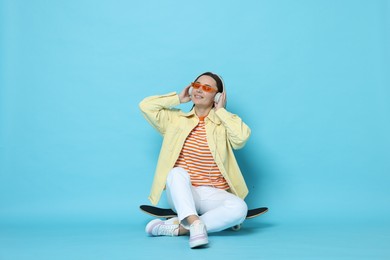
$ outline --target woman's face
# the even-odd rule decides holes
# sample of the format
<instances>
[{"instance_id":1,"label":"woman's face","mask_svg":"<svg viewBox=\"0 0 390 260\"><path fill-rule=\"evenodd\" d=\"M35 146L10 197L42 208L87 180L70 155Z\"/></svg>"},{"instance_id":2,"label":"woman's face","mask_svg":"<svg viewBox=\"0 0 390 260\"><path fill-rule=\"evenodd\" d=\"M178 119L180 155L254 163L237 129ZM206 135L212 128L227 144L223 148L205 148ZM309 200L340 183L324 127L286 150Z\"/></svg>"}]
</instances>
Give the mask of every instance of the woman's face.
<instances>
[{"instance_id":1,"label":"woman's face","mask_svg":"<svg viewBox=\"0 0 390 260\"><path fill-rule=\"evenodd\" d=\"M205 85L209 86L213 88L213 91L209 92L204 91L201 87L197 89L193 89L192 95L191 98L195 106L202 107L212 107L214 103L214 98L218 90L216 81L211 77L206 75L204 75L199 78L198 78L196 82Z\"/></svg>"}]
</instances>

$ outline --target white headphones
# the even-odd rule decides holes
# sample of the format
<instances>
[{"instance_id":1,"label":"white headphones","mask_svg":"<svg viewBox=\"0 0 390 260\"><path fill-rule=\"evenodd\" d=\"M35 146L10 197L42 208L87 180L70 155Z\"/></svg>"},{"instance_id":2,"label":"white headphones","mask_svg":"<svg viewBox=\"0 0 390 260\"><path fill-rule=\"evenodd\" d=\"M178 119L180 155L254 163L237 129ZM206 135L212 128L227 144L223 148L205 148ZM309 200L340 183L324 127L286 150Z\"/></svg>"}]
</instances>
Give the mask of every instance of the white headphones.
<instances>
[{"instance_id":1,"label":"white headphones","mask_svg":"<svg viewBox=\"0 0 390 260\"><path fill-rule=\"evenodd\" d=\"M214 98L214 102L217 103L218 103L222 95L221 91L220 93L219 91L215 96ZM216 74L211 72L211 73L215 75L221 80L222 84L223 91L224 93L225 87L225 85L223 80L222 77ZM193 91L193 87L191 86L189 89L189 95L191 96Z\"/></svg>"}]
</instances>

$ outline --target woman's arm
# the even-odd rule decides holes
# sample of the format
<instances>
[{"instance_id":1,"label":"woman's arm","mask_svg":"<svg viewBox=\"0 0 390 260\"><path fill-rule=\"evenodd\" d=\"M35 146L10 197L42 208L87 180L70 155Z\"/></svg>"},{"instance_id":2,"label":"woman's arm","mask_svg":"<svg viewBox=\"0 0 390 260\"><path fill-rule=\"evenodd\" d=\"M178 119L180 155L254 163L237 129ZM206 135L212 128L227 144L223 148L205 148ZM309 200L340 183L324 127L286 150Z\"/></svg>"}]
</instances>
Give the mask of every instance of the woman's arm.
<instances>
[{"instance_id":1,"label":"woman's arm","mask_svg":"<svg viewBox=\"0 0 390 260\"><path fill-rule=\"evenodd\" d=\"M160 95L152 96L146 98L140 102L139 106L144 116L149 123L158 131L163 135L164 135L168 125L171 121L172 117L177 115L178 109L171 109L181 103L188 103L191 99L188 91L191 85L187 85L178 95L175 91L164 95Z\"/></svg>"},{"instance_id":2,"label":"woman's arm","mask_svg":"<svg viewBox=\"0 0 390 260\"><path fill-rule=\"evenodd\" d=\"M159 95L151 96L146 98L140 102L139 107L145 118L153 127L163 135L164 135L168 125L172 118L179 111L176 109L171 109L180 104L180 100L179 96L176 92L172 92L164 95Z\"/></svg>"},{"instance_id":3,"label":"woman's arm","mask_svg":"<svg viewBox=\"0 0 390 260\"><path fill-rule=\"evenodd\" d=\"M220 108L215 112L218 117L219 117L226 129L228 139L234 150L235 149L239 149L243 147L249 138L251 131L249 127L244 123L240 117L227 111L225 108Z\"/></svg>"}]
</instances>

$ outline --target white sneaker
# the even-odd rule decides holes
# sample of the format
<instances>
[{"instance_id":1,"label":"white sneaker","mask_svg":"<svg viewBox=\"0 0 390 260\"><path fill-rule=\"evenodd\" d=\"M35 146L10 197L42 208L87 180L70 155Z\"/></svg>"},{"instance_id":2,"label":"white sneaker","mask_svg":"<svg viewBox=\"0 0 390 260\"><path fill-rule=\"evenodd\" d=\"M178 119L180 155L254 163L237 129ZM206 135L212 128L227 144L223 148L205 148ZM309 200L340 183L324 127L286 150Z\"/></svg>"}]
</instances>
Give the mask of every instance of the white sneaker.
<instances>
[{"instance_id":1,"label":"white sneaker","mask_svg":"<svg viewBox=\"0 0 390 260\"><path fill-rule=\"evenodd\" d=\"M178 236L179 231L179 227L180 223L177 217L176 218L172 218L165 221L159 219L155 219L149 222L146 226L145 230L148 235L153 236Z\"/></svg>"},{"instance_id":2,"label":"white sneaker","mask_svg":"<svg viewBox=\"0 0 390 260\"><path fill-rule=\"evenodd\" d=\"M208 237L206 228L204 224L204 223L199 220L196 220L190 227L190 236L189 243L191 248L194 248L203 246L207 244L208 244Z\"/></svg>"}]
</instances>

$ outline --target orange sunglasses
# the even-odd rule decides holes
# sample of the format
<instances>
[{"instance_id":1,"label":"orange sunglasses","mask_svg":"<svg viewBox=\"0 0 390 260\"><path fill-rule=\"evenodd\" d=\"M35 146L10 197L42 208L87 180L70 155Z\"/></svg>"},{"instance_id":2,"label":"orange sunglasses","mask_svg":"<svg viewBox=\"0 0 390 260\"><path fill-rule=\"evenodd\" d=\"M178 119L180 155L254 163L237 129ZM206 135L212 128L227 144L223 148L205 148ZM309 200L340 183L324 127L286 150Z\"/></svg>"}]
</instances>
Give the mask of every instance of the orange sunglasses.
<instances>
[{"instance_id":1,"label":"orange sunglasses","mask_svg":"<svg viewBox=\"0 0 390 260\"><path fill-rule=\"evenodd\" d=\"M194 89L197 89L202 88L203 91L208 92L217 92L218 90L213 87L212 87L208 85L204 85L200 83L196 82L192 82L191 85Z\"/></svg>"}]
</instances>

